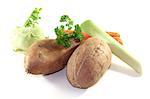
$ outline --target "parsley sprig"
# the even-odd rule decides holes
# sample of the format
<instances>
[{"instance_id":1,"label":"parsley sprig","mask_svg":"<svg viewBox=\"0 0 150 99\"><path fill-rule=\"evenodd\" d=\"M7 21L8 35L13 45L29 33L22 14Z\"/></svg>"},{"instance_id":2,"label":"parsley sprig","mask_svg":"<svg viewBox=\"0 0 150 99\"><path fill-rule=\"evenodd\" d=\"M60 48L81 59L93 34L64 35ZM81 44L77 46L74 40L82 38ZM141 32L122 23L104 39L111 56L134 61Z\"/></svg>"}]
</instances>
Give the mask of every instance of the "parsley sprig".
<instances>
[{"instance_id":1,"label":"parsley sprig","mask_svg":"<svg viewBox=\"0 0 150 99\"><path fill-rule=\"evenodd\" d=\"M60 22L65 24L61 25L60 26L55 28L55 32L57 36L56 40L57 44L62 45L67 48L69 48L71 45L71 41L69 40L73 39L77 40L82 41L83 37L83 34L80 32L82 32L80 27L79 24L74 25L73 21L70 19L68 15L63 15L62 17L61 15ZM70 34L65 33L65 30L70 30L74 32L72 33L68 33Z\"/></svg>"},{"instance_id":2,"label":"parsley sprig","mask_svg":"<svg viewBox=\"0 0 150 99\"><path fill-rule=\"evenodd\" d=\"M38 24L38 20L42 18L39 16L39 15L42 9L43 8L35 8L29 17L26 21L24 25L26 27L30 27L36 25L34 24Z\"/></svg>"}]
</instances>

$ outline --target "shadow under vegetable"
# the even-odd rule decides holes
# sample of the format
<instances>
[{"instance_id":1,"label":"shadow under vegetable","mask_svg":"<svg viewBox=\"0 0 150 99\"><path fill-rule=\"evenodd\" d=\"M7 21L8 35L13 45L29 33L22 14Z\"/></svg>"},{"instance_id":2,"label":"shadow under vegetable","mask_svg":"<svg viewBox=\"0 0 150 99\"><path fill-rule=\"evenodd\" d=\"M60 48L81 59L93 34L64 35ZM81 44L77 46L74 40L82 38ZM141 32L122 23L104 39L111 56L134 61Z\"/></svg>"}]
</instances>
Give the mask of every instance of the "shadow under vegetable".
<instances>
[{"instance_id":1,"label":"shadow under vegetable","mask_svg":"<svg viewBox=\"0 0 150 99\"><path fill-rule=\"evenodd\" d=\"M73 87L72 86L67 79L66 74L66 68L58 72L53 74L47 75L44 76L45 79L52 84L57 88L61 90L59 91L63 91L61 92L68 95L68 96L77 97L83 94L86 90L87 89L81 89Z\"/></svg>"},{"instance_id":2,"label":"shadow under vegetable","mask_svg":"<svg viewBox=\"0 0 150 99\"><path fill-rule=\"evenodd\" d=\"M66 74L66 68L58 72L53 74L47 75L44 76L45 79L52 84L57 88L60 89L61 92L68 95L69 96L73 97L77 97L85 93L86 91L86 89L81 89L73 87L72 86L67 79ZM124 67L114 63L112 63L109 70L110 70L120 73L130 76L135 77L139 77L140 75L135 72L135 71L130 68Z\"/></svg>"},{"instance_id":3,"label":"shadow under vegetable","mask_svg":"<svg viewBox=\"0 0 150 99\"><path fill-rule=\"evenodd\" d=\"M118 64L112 63L110 67L110 70L112 70L116 72L124 74L130 76L135 77L137 77L142 76L140 74L136 73L133 69L125 67L124 65L124 67Z\"/></svg>"}]
</instances>

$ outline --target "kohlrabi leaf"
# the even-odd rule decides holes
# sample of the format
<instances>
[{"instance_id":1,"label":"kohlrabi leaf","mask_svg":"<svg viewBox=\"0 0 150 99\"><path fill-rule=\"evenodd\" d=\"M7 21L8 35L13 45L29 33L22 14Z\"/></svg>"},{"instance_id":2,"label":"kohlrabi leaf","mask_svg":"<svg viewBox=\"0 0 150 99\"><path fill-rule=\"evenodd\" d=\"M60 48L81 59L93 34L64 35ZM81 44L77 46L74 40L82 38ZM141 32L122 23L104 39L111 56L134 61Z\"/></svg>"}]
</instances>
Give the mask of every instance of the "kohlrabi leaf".
<instances>
[{"instance_id":1,"label":"kohlrabi leaf","mask_svg":"<svg viewBox=\"0 0 150 99\"><path fill-rule=\"evenodd\" d=\"M41 30L39 26L35 25L34 27L17 27L14 32L15 32L12 38L13 38L12 41L12 46L14 51L25 52L26 52L26 51L30 45L34 42L45 38L44 35L43 31Z\"/></svg>"}]
</instances>

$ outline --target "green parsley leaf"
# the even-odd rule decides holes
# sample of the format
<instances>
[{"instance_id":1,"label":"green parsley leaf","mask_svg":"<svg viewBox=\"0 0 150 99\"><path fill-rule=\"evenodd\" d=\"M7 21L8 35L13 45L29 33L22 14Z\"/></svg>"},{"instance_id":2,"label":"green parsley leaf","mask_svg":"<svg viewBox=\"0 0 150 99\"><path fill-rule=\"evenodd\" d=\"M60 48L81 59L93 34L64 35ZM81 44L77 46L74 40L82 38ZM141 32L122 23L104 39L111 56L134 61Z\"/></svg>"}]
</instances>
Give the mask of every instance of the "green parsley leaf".
<instances>
[{"instance_id":1,"label":"green parsley leaf","mask_svg":"<svg viewBox=\"0 0 150 99\"><path fill-rule=\"evenodd\" d=\"M42 9L43 8L35 8L29 17L26 21L24 25L26 27L30 27L36 25L34 24L38 24L38 20L42 18L39 16L39 15Z\"/></svg>"},{"instance_id":2,"label":"green parsley leaf","mask_svg":"<svg viewBox=\"0 0 150 99\"><path fill-rule=\"evenodd\" d=\"M83 34L80 32L82 32L80 27L79 24L74 25L73 22L68 15L63 15L62 17L61 15L60 22L65 24L55 28L55 33L57 37L56 40L57 44L62 45L67 48L69 48L71 45L71 41L69 40L74 39L81 41L82 41L83 37ZM69 34L68 34L64 32L66 31L64 30L70 30L74 32Z\"/></svg>"}]
</instances>

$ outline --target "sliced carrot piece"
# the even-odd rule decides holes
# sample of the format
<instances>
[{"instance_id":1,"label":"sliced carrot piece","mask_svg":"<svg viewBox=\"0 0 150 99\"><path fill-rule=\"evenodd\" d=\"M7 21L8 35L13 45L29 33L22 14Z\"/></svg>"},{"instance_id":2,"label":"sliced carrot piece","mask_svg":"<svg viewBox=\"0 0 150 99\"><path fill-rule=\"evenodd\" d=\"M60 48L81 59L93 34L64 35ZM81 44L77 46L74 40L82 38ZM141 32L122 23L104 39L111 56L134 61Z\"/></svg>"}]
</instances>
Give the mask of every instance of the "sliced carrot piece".
<instances>
[{"instance_id":1,"label":"sliced carrot piece","mask_svg":"<svg viewBox=\"0 0 150 99\"><path fill-rule=\"evenodd\" d=\"M115 37L120 37L120 34L116 32L107 32L110 36Z\"/></svg>"},{"instance_id":2,"label":"sliced carrot piece","mask_svg":"<svg viewBox=\"0 0 150 99\"><path fill-rule=\"evenodd\" d=\"M84 41L91 37L90 35L85 32L82 32L83 36L84 36L83 41Z\"/></svg>"},{"instance_id":3,"label":"sliced carrot piece","mask_svg":"<svg viewBox=\"0 0 150 99\"><path fill-rule=\"evenodd\" d=\"M113 37L114 39L122 45L123 45L123 43L120 37Z\"/></svg>"},{"instance_id":4,"label":"sliced carrot piece","mask_svg":"<svg viewBox=\"0 0 150 99\"><path fill-rule=\"evenodd\" d=\"M63 31L67 34L72 34L73 32L73 30L65 30Z\"/></svg>"}]
</instances>

